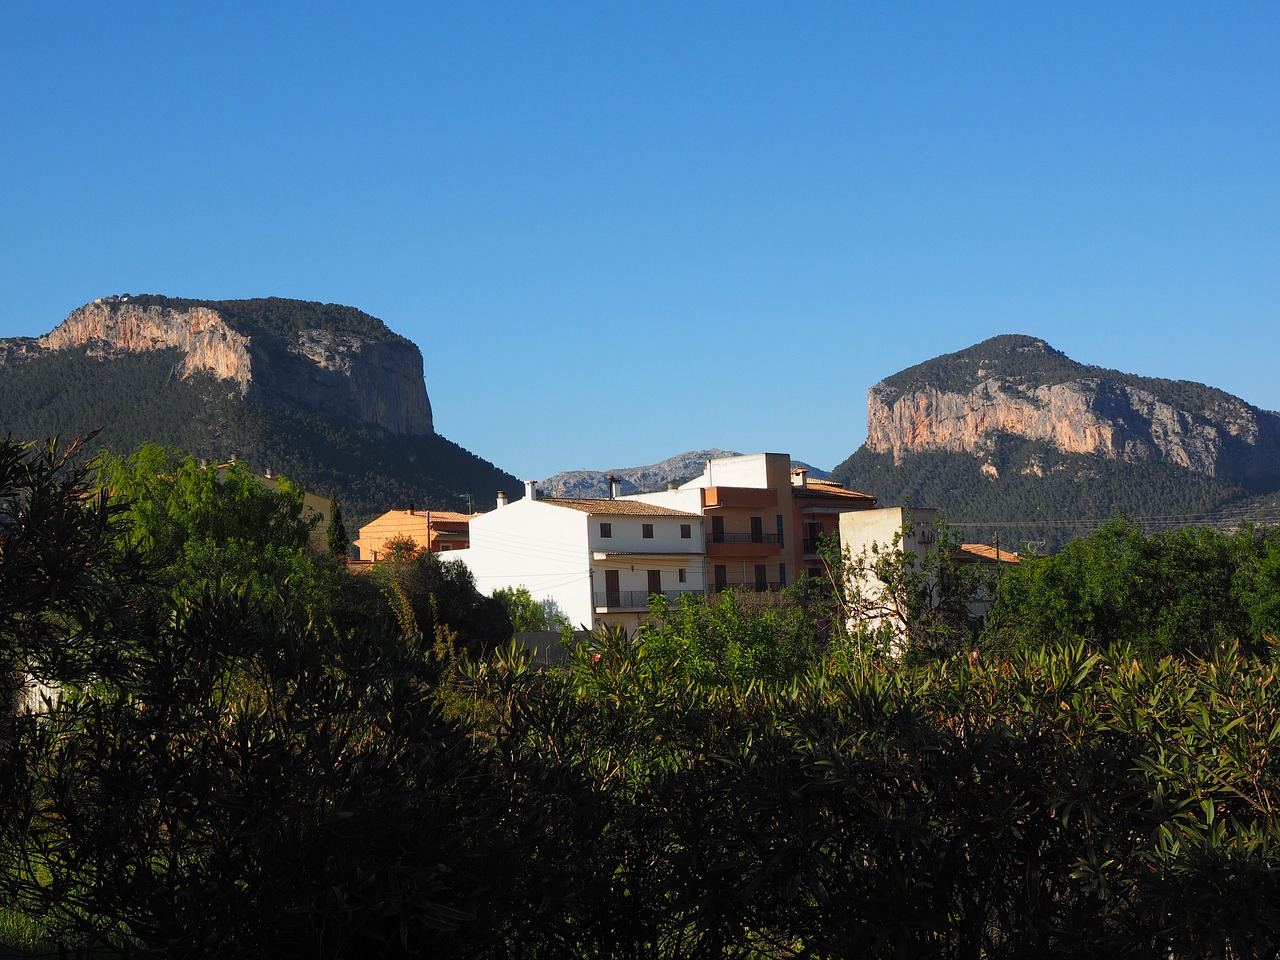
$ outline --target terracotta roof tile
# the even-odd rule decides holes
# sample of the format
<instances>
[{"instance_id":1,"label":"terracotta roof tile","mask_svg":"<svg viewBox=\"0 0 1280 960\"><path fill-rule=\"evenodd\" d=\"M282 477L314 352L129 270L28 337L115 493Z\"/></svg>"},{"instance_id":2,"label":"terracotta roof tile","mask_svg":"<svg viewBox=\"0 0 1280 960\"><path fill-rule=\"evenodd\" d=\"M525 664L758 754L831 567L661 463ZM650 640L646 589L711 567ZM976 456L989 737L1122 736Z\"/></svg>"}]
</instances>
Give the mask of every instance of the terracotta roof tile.
<instances>
[{"instance_id":1,"label":"terracotta roof tile","mask_svg":"<svg viewBox=\"0 0 1280 960\"><path fill-rule=\"evenodd\" d=\"M681 511L644 502L621 499L595 498L540 498L540 502L602 516L621 516L682 517L694 519L702 519L700 514Z\"/></svg>"},{"instance_id":2,"label":"terracotta roof tile","mask_svg":"<svg viewBox=\"0 0 1280 960\"><path fill-rule=\"evenodd\" d=\"M847 489L835 481L809 479L805 488L797 487L793 489L793 493L799 497L803 497L807 494L812 495L864 500L876 500L875 496Z\"/></svg>"}]
</instances>

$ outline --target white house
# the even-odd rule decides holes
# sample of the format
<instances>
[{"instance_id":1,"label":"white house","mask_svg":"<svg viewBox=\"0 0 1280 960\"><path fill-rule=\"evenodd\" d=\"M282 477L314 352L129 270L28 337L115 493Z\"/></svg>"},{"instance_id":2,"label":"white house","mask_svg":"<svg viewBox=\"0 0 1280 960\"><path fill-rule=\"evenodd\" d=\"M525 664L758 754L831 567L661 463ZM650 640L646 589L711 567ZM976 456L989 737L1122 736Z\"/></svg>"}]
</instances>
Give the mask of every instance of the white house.
<instances>
[{"instance_id":1,"label":"white house","mask_svg":"<svg viewBox=\"0 0 1280 960\"><path fill-rule=\"evenodd\" d=\"M466 563L482 593L491 594L499 588L526 588L535 601L553 600L575 626L623 625L633 629L645 620L651 593L661 593L673 598L682 593L704 593L706 588L706 566L702 515L630 499L600 498L537 498L535 482L528 481L525 498L509 503L501 494L497 509L470 519L470 548L452 552L449 557Z\"/></svg>"}]
</instances>

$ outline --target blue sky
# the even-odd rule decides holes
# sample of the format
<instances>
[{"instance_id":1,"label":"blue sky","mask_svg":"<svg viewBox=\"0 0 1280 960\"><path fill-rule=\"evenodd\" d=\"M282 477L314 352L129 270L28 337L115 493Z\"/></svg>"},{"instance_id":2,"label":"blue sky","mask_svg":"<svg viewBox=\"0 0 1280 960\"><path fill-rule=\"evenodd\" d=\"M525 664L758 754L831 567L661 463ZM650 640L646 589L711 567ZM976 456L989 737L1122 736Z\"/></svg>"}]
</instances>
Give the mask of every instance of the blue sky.
<instances>
[{"instance_id":1,"label":"blue sky","mask_svg":"<svg viewBox=\"0 0 1280 960\"><path fill-rule=\"evenodd\" d=\"M438 432L521 477L643 464L698 447L780 451L829 469L864 442L867 387L902 368L1005 332L1038 335L1076 359L1145 375L1206 381L1267 409L1280 409L1277 320L1280 301L1280 3L651 3L511 4L155 3L9 5L0 104L0 336L39 335L93 297L130 291L202 298L281 296L357 305L421 346Z\"/></svg>"}]
</instances>

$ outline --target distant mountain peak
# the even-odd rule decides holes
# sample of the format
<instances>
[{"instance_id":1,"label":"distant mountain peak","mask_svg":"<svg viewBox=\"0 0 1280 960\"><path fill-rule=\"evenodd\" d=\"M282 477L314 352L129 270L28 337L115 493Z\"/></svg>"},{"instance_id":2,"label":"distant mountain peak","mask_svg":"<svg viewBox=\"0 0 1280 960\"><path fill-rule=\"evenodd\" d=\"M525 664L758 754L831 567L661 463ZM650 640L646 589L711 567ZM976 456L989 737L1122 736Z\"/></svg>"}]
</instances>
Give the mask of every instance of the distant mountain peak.
<instances>
[{"instance_id":1,"label":"distant mountain peak","mask_svg":"<svg viewBox=\"0 0 1280 960\"><path fill-rule=\"evenodd\" d=\"M677 454L658 463L643 466L616 468L608 470L582 470L561 472L542 481L538 489L544 496L593 497L605 497L609 495L609 475L619 480L619 492L623 495L662 490L672 483L681 483L700 475L709 460L742 456L737 452L711 448ZM792 461L793 466L807 468L812 479L826 479L828 472L797 461Z\"/></svg>"}]
</instances>

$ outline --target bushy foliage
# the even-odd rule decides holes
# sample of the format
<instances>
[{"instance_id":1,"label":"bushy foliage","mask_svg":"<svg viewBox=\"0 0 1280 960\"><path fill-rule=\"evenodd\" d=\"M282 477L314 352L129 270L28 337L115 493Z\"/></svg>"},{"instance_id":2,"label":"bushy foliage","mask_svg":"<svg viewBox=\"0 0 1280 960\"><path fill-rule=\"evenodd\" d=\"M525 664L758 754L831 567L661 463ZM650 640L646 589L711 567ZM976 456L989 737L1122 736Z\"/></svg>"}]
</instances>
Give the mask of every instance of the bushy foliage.
<instances>
[{"instance_id":1,"label":"bushy foliage","mask_svg":"<svg viewBox=\"0 0 1280 960\"><path fill-rule=\"evenodd\" d=\"M794 593L759 593L729 590L703 597L683 593L676 602L659 594L652 596L649 621L639 628L637 640L644 652L646 666L666 677L686 677L705 684L745 684L754 680L773 682L790 680L804 672L821 654L823 646L814 622Z\"/></svg>"},{"instance_id":2,"label":"bushy foliage","mask_svg":"<svg viewBox=\"0 0 1280 960\"><path fill-rule=\"evenodd\" d=\"M871 661L812 670L793 684L728 687L680 677L663 682L647 664L644 643L611 630L565 675L538 673L512 653L471 676L477 728L534 808L564 803L564 782L545 790L535 773L549 763L582 776L571 827L562 833L549 914L520 922L520 956L963 957L1263 956L1280 946L1280 897L1275 785L1265 748L1279 722L1276 662L1228 647L1211 659L1144 660L1123 647L1100 656L1075 646L992 660L968 653L911 667Z\"/></svg>"},{"instance_id":3,"label":"bushy foliage","mask_svg":"<svg viewBox=\"0 0 1280 960\"><path fill-rule=\"evenodd\" d=\"M399 591L399 626L385 603L360 626L293 617L250 587L217 578L178 593L117 528L121 507L91 493L84 469L61 451L0 442L0 651L10 666L56 683L58 695L36 710L6 714L0 751L0 913L24 919L44 952L171 957L855 957L1265 957L1280 949L1280 826L1275 743L1280 734L1280 650L1266 640L1156 658L1151 647L1073 643L895 659L878 655L836 657L799 618L810 607L731 595L697 606L658 607L646 631L603 630L577 646L567 669L538 669L513 645L463 658L440 649L476 610L474 584L457 566L427 554L364 578L335 567L339 583ZM1235 590L1248 606L1247 626L1271 622L1277 561L1271 538L1254 534L1228 578L1210 567L1222 544L1187 535L1178 567ZM1119 526L1105 543L1118 569L1131 573L1159 559ZM1198 599L1178 615L1202 625Z\"/></svg>"},{"instance_id":4,"label":"bushy foliage","mask_svg":"<svg viewBox=\"0 0 1280 960\"><path fill-rule=\"evenodd\" d=\"M1098 648L1122 641L1154 654L1189 652L1206 655L1232 641L1239 641L1251 649L1262 650L1280 631L1280 529L1244 527L1231 535L1200 527L1145 535L1132 520L1118 518L1088 537L1073 541L1057 555L1026 558L1002 574L985 641L999 649L1015 645L1028 648L1085 640Z\"/></svg>"}]
</instances>

